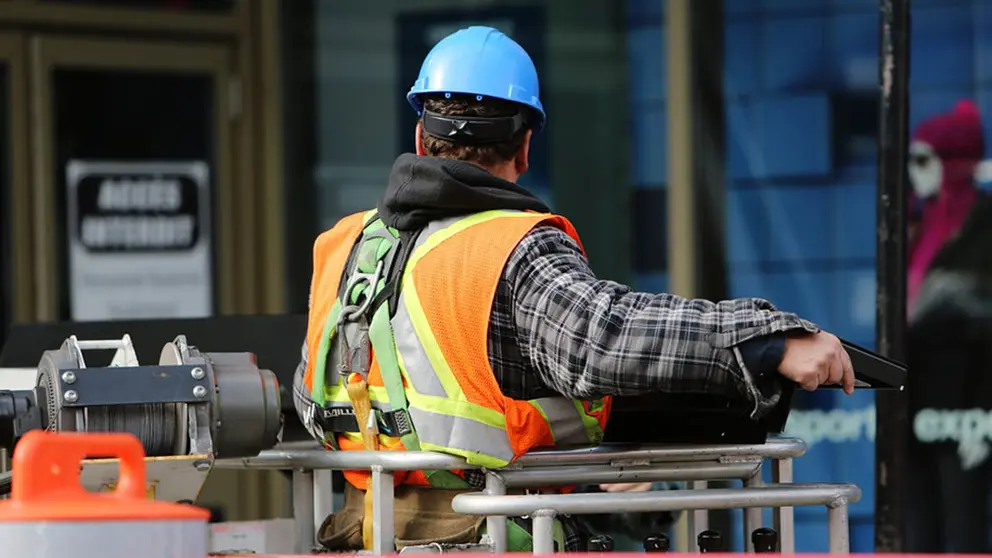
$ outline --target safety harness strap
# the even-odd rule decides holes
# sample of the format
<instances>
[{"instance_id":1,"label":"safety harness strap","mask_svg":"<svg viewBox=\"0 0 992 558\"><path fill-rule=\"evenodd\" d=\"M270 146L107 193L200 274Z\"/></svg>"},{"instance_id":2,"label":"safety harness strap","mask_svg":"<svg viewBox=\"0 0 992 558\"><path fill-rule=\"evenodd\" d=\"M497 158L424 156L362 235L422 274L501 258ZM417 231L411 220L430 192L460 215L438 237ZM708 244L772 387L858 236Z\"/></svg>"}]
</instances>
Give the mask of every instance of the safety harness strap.
<instances>
[{"instance_id":1,"label":"safety harness strap","mask_svg":"<svg viewBox=\"0 0 992 558\"><path fill-rule=\"evenodd\" d=\"M321 338L314 369L318 371L326 371L323 373L315 373L312 379L311 392L311 399L318 406L322 408L326 400L325 393L325 388L327 364L331 342L336 333L338 322L342 307L340 300L336 300L328 314L323 331L326 332Z\"/></svg>"},{"instance_id":2,"label":"safety harness strap","mask_svg":"<svg viewBox=\"0 0 992 558\"><path fill-rule=\"evenodd\" d=\"M416 451L420 449L419 440L410 421L408 411L409 404L406 396L397 356L395 341L390 323L388 306L381 304L372 317L368 334L374 350L385 389L393 415L403 427L398 433L400 438L407 450Z\"/></svg>"},{"instance_id":3,"label":"safety harness strap","mask_svg":"<svg viewBox=\"0 0 992 558\"><path fill-rule=\"evenodd\" d=\"M322 340L319 357L325 365L331 340L338 334L342 343L342 377L357 371L367 378L367 368L351 366L362 359L368 348L374 353L389 403L390 411L372 411L377 432L399 438L408 451L420 451L421 445L409 415L409 407L397 354L396 344L390 321L398 303L400 278L419 233L399 232L384 225L377 217L373 217L367 223L346 264L347 275L328 321L330 334ZM325 432L363 432L368 440L368 424L360 424L362 419L354 415L344 415L324 412L320 417ZM423 472L430 485L441 488L469 488L469 484L461 477L448 471L429 470ZM313 384L314 399L323 407L326 400L324 375L318 375ZM347 308L351 311L341 320L342 308Z\"/></svg>"},{"instance_id":4,"label":"safety harness strap","mask_svg":"<svg viewBox=\"0 0 992 558\"><path fill-rule=\"evenodd\" d=\"M318 417L320 425L326 432L360 432L358 423L352 409L347 409L347 414L342 413L341 407L325 407L322 416ZM410 428L407 413L374 409L379 432L390 437L400 438L405 431Z\"/></svg>"}]
</instances>

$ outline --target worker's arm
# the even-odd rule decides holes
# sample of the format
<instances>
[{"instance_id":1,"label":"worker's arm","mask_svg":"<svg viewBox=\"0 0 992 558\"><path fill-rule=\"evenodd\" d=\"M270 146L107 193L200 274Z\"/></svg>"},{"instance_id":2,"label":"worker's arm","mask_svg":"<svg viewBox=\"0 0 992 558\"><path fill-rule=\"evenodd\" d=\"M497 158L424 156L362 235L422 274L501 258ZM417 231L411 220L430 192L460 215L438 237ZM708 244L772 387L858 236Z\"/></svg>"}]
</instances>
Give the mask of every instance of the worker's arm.
<instances>
[{"instance_id":1,"label":"worker's arm","mask_svg":"<svg viewBox=\"0 0 992 558\"><path fill-rule=\"evenodd\" d=\"M521 350L547 386L568 397L592 398L604 395L635 395L654 391L717 394L754 401L757 416L778 402L784 383L775 369L782 357L783 333L796 330L818 332L817 326L793 314L778 311L767 301L753 298L722 301L691 300L669 294L638 293L623 285L595 277L577 244L559 229L543 225L534 230L517 246L504 271L511 288L513 318Z\"/></svg>"}]
</instances>

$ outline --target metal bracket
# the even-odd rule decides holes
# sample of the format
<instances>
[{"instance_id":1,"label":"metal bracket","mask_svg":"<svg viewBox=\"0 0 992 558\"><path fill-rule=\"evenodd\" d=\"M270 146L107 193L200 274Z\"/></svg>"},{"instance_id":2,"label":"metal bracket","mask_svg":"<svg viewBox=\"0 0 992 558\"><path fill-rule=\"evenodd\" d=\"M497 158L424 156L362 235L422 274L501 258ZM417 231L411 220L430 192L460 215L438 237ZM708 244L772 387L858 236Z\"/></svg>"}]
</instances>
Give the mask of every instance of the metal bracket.
<instances>
[{"instance_id":1,"label":"metal bracket","mask_svg":"<svg viewBox=\"0 0 992 558\"><path fill-rule=\"evenodd\" d=\"M199 366L181 365L152 365L148 366L116 366L96 368L68 368L59 370L63 392L64 407L70 408L158 403L208 403L212 391L203 368Z\"/></svg>"}]
</instances>

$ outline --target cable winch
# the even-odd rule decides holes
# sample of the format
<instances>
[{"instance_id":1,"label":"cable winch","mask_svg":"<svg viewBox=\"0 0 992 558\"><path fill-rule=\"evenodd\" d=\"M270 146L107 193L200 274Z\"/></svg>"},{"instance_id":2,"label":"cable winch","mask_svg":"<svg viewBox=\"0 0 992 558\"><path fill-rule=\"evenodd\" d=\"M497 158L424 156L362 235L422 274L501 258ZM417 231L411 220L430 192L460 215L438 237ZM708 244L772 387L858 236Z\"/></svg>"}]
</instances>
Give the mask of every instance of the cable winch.
<instances>
[{"instance_id":1,"label":"cable winch","mask_svg":"<svg viewBox=\"0 0 992 558\"><path fill-rule=\"evenodd\" d=\"M125 335L119 340L80 340L71 335L58 350L45 351L37 367L36 386L30 390L0 392L0 446L12 447L28 430L42 429L57 432L126 432L135 435L143 444L147 457L178 456L251 457L278 444L282 426L279 385L274 372L258 368L253 353L204 353L188 343L183 334L163 346L157 365L140 365L129 335ZM88 367L83 353L94 350L115 350L109 366Z\"/></svg>"}]
</instances>

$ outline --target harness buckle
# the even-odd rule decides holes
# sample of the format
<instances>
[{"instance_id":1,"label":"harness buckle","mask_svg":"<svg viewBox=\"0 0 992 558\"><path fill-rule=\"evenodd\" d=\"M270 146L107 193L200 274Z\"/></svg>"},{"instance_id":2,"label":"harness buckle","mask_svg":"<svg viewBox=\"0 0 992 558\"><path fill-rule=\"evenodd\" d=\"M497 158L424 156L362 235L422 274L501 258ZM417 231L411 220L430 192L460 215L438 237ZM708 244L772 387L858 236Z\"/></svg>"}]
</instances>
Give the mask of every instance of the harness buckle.
<instances>
[{"instance_id":1,"label":"harness buckle","mask_svg":"<svg viewBox=\"0 0 992 558\"><path fill-rule=\"evenodd\" d=\"M371 364L371 342L369 338L367 320L362 319L369 308L374 298L376 288L383 276L384 265L381 259L376 266L376 270L372 273L355 272L349 278L344 293L345 300L349 300L356 288L363 286L365 291L359 303L346 305L342 310L337 321L338 336L341 340L339 370L342 374L359 373L363 378L367 377Z\"/></svg>"},{"instance_id":2,"label":"harness buckle","mask_svg":"<svg viewBox=\"0 0 992 558\"><path fill-rule=\"evenodd\" d=\"M384 262L380 260L376 266L376 270L372 273L353 272L349 278L344 291L344 299L347 300L351 297L351 293L359 286L365 284L367 291L358 304L349 304L343 307L336 323L339 326L347 322L353 322L369 309L375 296L374 290L383 277L384 266Z\"/></svg>"},{"instance_id":3,"label":"harness buckle","mask_svg":"<svg viewBox=\"0 0 992 558\"><path fill-rule=\"evenodd\" d=\"M364 322L360 323L351 322L343 326L340 335L341 340L340 353L339 372L346 376L351 373L359 373L363 378L367 378L371 365L372 353L371 342L368 332L368 327ZM353 335L353 339L347 339Z\"/></svg>"}]
</instances>

